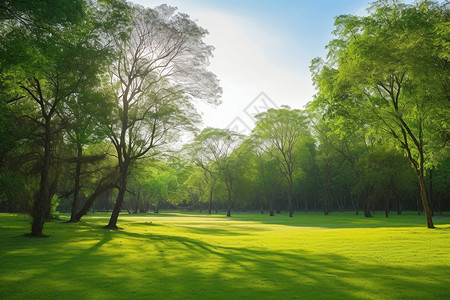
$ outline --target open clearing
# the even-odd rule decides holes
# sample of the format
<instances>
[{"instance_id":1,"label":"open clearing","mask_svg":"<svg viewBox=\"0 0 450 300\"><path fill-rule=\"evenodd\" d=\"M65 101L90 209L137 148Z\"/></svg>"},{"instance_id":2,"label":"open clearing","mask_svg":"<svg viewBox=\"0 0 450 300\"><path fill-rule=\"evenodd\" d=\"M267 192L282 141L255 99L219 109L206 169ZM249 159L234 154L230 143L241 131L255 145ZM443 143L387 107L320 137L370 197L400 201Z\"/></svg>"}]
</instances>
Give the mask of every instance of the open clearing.
<instances>
[{"instance_id":1,"label":"open clearing","mask_svg":"<svg viewBox=\"0 0 450 300\"><path fill-rule=\"evenodd\" d=\"M169 211L158 214L121 215L118 224L125 230L113 231L102 229L107 223L110 214L97 213L85 217L80 224L67 224L56 221L45 224L44 233L52 236L48 238L29 238L22 236L29 231L29 218L22 215L0 214L0 299L450 299L450 218L435 218L436 230L426 229L424 217L409 213L399 216L393 214L387 220L382 212L369 219L349 213L334 213L328 216L317 213L296 213L292 219L283 214L273 217L257 214L235 214L230 218L220 215L210 215Z\"/></svg>"}]
</instances>

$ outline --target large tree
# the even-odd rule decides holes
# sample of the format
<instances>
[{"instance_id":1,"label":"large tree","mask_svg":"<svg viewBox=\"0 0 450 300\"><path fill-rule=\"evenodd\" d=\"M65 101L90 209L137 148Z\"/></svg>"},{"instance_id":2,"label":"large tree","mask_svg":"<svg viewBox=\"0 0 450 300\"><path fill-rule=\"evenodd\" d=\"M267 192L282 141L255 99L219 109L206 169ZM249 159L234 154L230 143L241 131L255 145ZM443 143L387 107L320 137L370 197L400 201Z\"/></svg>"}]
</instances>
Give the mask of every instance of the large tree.
<instances>
[{"instance_id":1,"label":"large tree","mask_svg":"<svg viewBox=\"0 0 450 300\"><path fill-rule=\"evenodd\" d=\"M448 100L449 76L448 59L440 51L439 43L441 37L438 30L445 20L446 8L429 1L422 1L410 6L395 0L382 0L372 3L368 11L369 15L362 17L347 15L337 17L335 34L337 38L328 45L329 50L328 61L322 66L317 59L313 64L316 69L316 81L319 88L319 94L327 94L334 106L340 106L347 116L363 116L366 126L370 126L372 135L390 139L395 146L403 150L415 170L420 188L422 203L426 213L428 228L434 228L424 177L426 169L448 153L448 117L450 113Z\"/></svg>"},{"instance_id":2,"label":"large tree","mask_svg":"<svg viewBox=\"0 0 450 300\"><path fill-rule=\"evenodd\" d=\"M44 222L50 208L50 204L58 179L60 160L56 160L56 153L63 142L62 131L65 125L61 112L64 103L74 97L79 97L97 86L100 74L111 53L104 30L117 22L111 22L110 16L116 12L107 2L96 5L85 6L79 1L70 1L70 6L63 9L64 13L58 10L55 14L59 18L49 17L50 23L41 17L43 8L32 5L27 5L23 0L13 3L5 3L8 16L2 25L2 41L8 42L0 51L5 54L0 62L1 85L5 88L0 96L37 127L33 134L36 142L41 148L40 173L39 189L35 194L34 204L31 213L33 218L31 236L41 236ZM49 7L59 7L58 3L51 1ZM66 12L77 16L64 17ZM101 22L97 20L102 13Z\"/></svg>"},{"instance_id":3,"label":"large tree","mask_svg":"<svg viewBox=\"0 0 450 300\"><path fill-rule=\"evenodd\" d=\"M213 49L202 40L208 32L200 27L185 14L177 13L175 8L163 5L153 9L146 9L134 6L128 36L116 40L116 46L119 50L120 54L110 71L109 86L114 95L115 106L111 118L112 122L107 126L107 133L116 149L119 169L118 196L109 223L105 228L115 229L124 198L130 166L133 161L154 154L156 150L164 151L163 146L175 140L178 132L183 129L193 130L193 124L199 120L191 102L192 98L199 99L212 103L217 103L221 93L216 76L206 69Z\"/></svg>"}]
</instances>

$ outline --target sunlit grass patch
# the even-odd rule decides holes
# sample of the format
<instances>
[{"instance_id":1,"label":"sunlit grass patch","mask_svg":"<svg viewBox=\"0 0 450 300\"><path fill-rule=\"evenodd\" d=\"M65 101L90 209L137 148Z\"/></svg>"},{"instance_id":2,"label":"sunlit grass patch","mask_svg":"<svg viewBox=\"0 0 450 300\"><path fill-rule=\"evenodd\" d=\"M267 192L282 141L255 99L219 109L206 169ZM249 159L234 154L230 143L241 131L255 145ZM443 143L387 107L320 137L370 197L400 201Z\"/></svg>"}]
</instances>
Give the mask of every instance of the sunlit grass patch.
<instances>
[{"instance_id":1,"label":"sunlit grass patch","mask_svg":"<svg viewBox=\"0 0 450 300\"><path fill-rule=\"evenodd\" d=\"M118 225L125 229L114 231L100 228L108 222L108 214L96 214L84 218L81 224L68 224L53 221L45 225L45 232L52 237L44 239L27 238L21 235L29 230L29 221L24 216L0 215L0 299L244 299L449 299L450 292L450 219L436 219L437 230L425 229L424 217L411 213L386 219L379 214L370 219L348 213L335 213L327 217L317 213L296 213L292 219L284 215L273 216L239 213L230 218L219 215L171 212L162 212L161 214L121 215Z\"/></svg>"}]
</instances>

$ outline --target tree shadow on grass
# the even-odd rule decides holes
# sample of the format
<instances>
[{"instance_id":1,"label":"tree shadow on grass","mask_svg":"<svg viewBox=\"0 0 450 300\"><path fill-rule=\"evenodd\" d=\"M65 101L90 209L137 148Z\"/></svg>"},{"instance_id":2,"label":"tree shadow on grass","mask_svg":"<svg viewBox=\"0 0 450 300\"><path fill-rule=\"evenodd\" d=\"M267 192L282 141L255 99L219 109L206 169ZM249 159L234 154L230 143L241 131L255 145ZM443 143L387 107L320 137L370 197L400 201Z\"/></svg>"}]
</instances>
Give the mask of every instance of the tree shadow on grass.
<instances>
[{"instance_id":1,"label":"tree shadow on grass","mask_svg":"<svg viewBox=\"0 0 450 300\"><path fill-rule=\"evenodd\" d=\"M99 237L97 241L91 240L89 246L82 250L62 251L54 262L44 259L48 253L42 252L34 254L34 260L39 270L39 259L44 260L41 271L23 278L20 283L22 290L15 289L15 295L8 297L12 299L30 298L26 291L27 287L45 283L48 289L38 298L85 299L282 299L442 299L450 297L448 265L438 266L383 267L380 263L361 263L339 254L316 253L300 249L296 251L277 251L260 248L250 249L234 246L226 246L189 237L151 233L147 234L125 231L112 232L94 228L93 232ZM119 241L132 243L134 247L125 247L121 252Z\"/></svg>"},{"instance_id":2,"label":"tree shadow on grass","mask_svg":"<svg viewBox=\"0 0 450 300\"><path fill-rule=\"evenodd\" d=\"M372 218L367 218L362 215L355 215L354 212L333 212L326 216L318 212L310 212L306 214L299 212L295 214L293 218L289 218L286 214L282 214L271 217L266 214L263 215L255 213L251 214L235 214L231 218L227 218L223 215L207 215L195 213L184 213L166 212L159 215L150 214L144 215L126 215L125 218L129 221L133 222L133 217L138 217L142 223L141 217L145 217L152 221L154 225L165 222L166 218L176 218L177 222L169 221L175 224L184 224L188 227L196 228L201 231L201 226L192 226L191 223L202 223L206 222L210 224L216 223L221 225L234 222L253 223L299 227L324 228L390 228L408 228L413 227L426 228L426 219L425 215L418 216L416 212L405 212L402 215L390 214L389 218L385 217L384 213L378 212L374 214ZM450 230L450 219L442 218L438 218L433 220L437 227L446 230Z\"/></svg>"},{"instance_id":3,"label":"tree shadow on grass","mask_svg":"<svg viewBox=\"0 0 450 300\"><path fill-rule=\"evenodd\" d=\"M101 224L87 222L70 227L70 235L60 238L56 235L37 244L19 237L10 237L6 243L21 242L23 247L35 247L30 251L11 251L0 254L0 260L12 262L4 269L4 275L0 275L7 289L0 287L0 299L215 299L448 299L450 295L450 279L449 262L443 261L441 265L424 265L406 266L373 260L362 263L339 253L327 253L325 248L320 254L300 248L296 250L275 250L262 247L249 248L200 239L203 233L212 236L213 232L196 232L200 238L181 236L170 232L163 234L154 232L140 233L132 231L132 225L122 231L112 231L101 229ZM223 229L222 234L226 233L228 229ZM228 235L235 235L231 230Z\"/></svg>"}]
</instances>

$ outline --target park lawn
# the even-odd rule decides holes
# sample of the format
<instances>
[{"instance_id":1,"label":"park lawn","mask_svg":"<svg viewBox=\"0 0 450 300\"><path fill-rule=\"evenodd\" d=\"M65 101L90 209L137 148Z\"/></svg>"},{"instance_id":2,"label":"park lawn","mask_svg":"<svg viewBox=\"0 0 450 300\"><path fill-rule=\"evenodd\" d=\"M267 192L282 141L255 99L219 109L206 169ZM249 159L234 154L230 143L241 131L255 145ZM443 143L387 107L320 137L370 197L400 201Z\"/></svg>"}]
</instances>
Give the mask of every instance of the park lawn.
<instances>
[{"instance_id":1,"label":"park lawn","mask_svg":"<svg viewBox=\"0 0 450 300\"><path fill-rule=\"evenodd\" d=\"M393 214L387 220L381 212L369 219L349 213L333 213L327 216L317 213L296 213L292 219L283 214L273 217L257 214L235 214L230 219L224 216L163 211L159 214L121 215L118 224L123 230L113 231L100 228L108 222L109 214L97 213L84 217L82 223L70 224L54 221L45 224L44 231L49 238L30 238L22 235L29 231L29 219L22 215L0 214L0 299L450 299L450 216L434 220L438 230L426 229L425 217L410 213L399 216Z\"/></svg>"}]
</instances>

